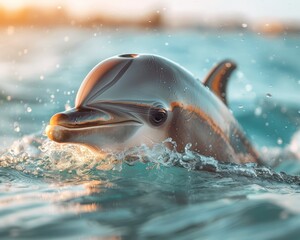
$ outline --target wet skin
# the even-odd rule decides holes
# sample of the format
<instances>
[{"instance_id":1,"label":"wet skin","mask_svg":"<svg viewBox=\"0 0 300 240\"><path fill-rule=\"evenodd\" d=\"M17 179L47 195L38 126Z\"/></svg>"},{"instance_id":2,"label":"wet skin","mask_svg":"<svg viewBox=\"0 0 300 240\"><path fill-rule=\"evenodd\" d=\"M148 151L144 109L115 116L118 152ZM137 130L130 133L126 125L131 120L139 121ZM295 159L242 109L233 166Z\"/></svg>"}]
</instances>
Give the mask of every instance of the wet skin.
<instances>
[{"instance_id":1,"label":"wet skin","mask_svg":"<svg viewBox=\"0 0 300 240\"><path fill-rule=\"evenodd\" d=\"M199 80L194 78L192 74L174 62L158 56L150 55L126 54L110 58L100 63L94 67L84 80L77 94L74 108L64 112L56 114L52 117L46 131L49 138L58 142L80 143L99 150L114 150L118 151L143 144L151 146L155 143L159 143L167 138L171 138L177 142L177 151L182 152L187 143L191 143L193 150L203 155L213 157L220 161L241 163L246 162L259 162L259 157L245 137L242 131L226 105L225 91L228 77L234 68L227 62L218 65L210 74L204 84Z\"/></svg>"}]
</instances>

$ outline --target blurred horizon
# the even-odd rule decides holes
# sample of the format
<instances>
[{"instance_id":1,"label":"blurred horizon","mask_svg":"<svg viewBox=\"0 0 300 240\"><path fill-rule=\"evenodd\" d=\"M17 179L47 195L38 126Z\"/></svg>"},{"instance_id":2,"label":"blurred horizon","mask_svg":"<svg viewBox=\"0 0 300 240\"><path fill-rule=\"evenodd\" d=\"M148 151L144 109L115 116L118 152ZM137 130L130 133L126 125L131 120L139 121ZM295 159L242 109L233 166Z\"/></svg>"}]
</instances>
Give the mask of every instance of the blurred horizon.
<instances>
[{"instance_id":1,"label":"blurred horizon","mask_svg":"<svg viewBox=\"0 0 300 240\"><path fill-rule=\"evenodd\" d=\"M274 2L270 0L260 1L258 0L243 2L236 0L227 1L215 0L209 2L189 0L183 1L176 1L166 0L156 1L145 0L142 5L135 1L126 2L119 0L109 2L101 0L80 1L60 0L49 1L17 0L12 1L6 0L0 0L0 26L8 27L11 26L53 26L66 25L78 27L91 27L95 26L116 27L170 28L184 28L189 27L203 29L212 29L237 30L245 29L265 33L300 32L300 16L297 10L300 6L300 2L294 0L280 1Z\"/></svg>"},{"instance_id":2,"label":"blurred horizon","mask_svg":"<svg viewBox=\"0 0 300 240\"><path fill-rule=\"evenodd\" d=\"M86 17L89 15L101 14L105 13L109 15L114 15L117 13L120 17L133 18L139 18L149 11L164 11L173 17L194 17L200 14L202 18L213 19L220 15L232 16L233 14L239 17L244 17L250 21L263 21L267 20L288 21L300 21L300 17L299 12L300 2L296 0L282 0L278 1L266 0L262 1L258 0L247 1L231 0L230 1L216 0L207 1L201 0L188 0L184 1L174 0L143 0L143 4L136 4L140 1L133 0L125 2L121 0L108 1L102 0L77 1L65 0L39 1L32 0L0 0L0 6L1 6L10 10L15 10L28 6L44 8L55 8L67 10L73 15L79 17ZM180 12L180 16L176 15Z\"/></svg>"}]
</instances>

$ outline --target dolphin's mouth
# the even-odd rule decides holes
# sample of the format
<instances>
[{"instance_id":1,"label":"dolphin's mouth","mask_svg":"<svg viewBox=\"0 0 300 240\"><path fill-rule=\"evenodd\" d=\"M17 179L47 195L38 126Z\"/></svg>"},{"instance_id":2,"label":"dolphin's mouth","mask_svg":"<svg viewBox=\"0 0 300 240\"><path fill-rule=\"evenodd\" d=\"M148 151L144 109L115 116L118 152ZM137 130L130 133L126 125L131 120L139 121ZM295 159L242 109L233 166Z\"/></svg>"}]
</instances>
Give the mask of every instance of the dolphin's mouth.
<instances>
[{"instance_id":1,"label":"dolphin's mouth","mask_svg":"<svg viewBox=\"0 0 300 240\"><path fill-rule=\"evenodd\" d=\"M48 125L45 130L48 137L50 139L57 142L74 142L83 143L87 142L87 136L89 135L93 135L94 133L98 133L105 137L108 139L107 133L109 132L113 132L113 130L118 129L132 127L140 127L142 124L136 121L126 121L122 122L118 122L100 125L78 126L74 127L74 126L71 127L59 125Z\"/></svg>"},{"instance_id":2,"label":"dolphin's mouth","mask_svg":"<svg viewBox=\"0 0 300 240\"><path fill-rule=\"evenodd\" d=\"M107 123L105 122L97 123L99 122L93 122L79 123L77 122L73 124L73 123L55 124L51 124L50 122L49 126L58 126L63 127L67 129L76 129L81 130L91 128L111 127L115 126L128 125L132 124L133 125L135 124L140 125L141 123L137 121L129 120L128 121L112 122Z\"/></svg>"},{"instance_id":3,"label":"dolphin's mouth","mask_svg":"<svg viewBox=\"0 0 300 240\"><path fill-rule=\"evenodd\" d=\"M77 143L85 142L89 142L89 136L95 136L97 133L97 138L102 138L108 140L114 138L114 135L118 135L122 133L126 128L126 133L132 129L140 127L143 124L139 121L135 119L127 118L113 114L109 114L105 112L88 109L81 110L77 109L71 109L71 110L64 112L56 114L50 119L50 123L46 128L46 134L48 137L50 139L57 142L79 142Z\"/></svg>"}]
</instances>

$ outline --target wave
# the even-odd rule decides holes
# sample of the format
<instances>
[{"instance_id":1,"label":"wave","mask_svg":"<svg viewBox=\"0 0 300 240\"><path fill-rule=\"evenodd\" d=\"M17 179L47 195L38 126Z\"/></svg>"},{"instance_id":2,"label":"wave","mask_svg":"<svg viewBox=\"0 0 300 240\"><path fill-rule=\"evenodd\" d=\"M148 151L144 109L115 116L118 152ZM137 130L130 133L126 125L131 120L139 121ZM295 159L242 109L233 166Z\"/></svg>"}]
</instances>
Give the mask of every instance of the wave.
<instances>
[{"instance_id":1,"label":"wave","mask_svg":"<svg viewBox=\"0 0 300 240\"><path fill-rule=\"evenodd\" d=\"M155 145L151 148L145 145L139 146L119 152L108 152L104 153L96 152L82 145L74 144L59 144L49 140L41 135L28 135L13 143L12 146L0 154L0 167L14 169L33 176L45 178L52 181L66 181L70 182L97 179L99 172L108 170L117 171L122 171L123 164L133 166L139 163L146 164L148 170L153 170L163 167L181 167L191 171L202 171L214 173L224 177L245 177L249 179L264 180L300 185L300 177L287 174L283 172L277 172L272 168L265 166L260 166L254 163L240 164L228 163L220 162L213 158L201 155L190 150L192 144L187 144L183 153L176 152L176 143L171 139L167 139L161 143ZM290 156L291 151L274 149L268 149L268 156L276 155L283 157L284 152L288 153L285 157ZM296 144L300 150L300 139L295 137L289 146L295 151ZM296 136L300 135L298 132Z\"/></svg>"}]
</instances>

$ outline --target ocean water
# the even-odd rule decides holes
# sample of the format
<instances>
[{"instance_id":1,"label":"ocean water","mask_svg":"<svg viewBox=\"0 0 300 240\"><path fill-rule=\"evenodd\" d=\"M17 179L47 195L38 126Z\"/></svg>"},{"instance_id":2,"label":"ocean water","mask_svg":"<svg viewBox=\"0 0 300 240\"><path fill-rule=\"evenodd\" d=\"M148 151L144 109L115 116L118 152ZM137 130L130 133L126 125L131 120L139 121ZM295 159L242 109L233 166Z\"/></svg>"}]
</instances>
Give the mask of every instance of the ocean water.
<instances>
[{"instance_id":1,"label":"ocean water","mask_svg":"<svg viewBox=\"0 0 300 240\"><path fill-rule=\"evenodd\" d=\"M258 33L240 32L221 32L193 30L134 30L130 29L22 28L8 29L2 28L0 34L0 239L31 239L55 238L72 239L298 239L300 232L300 134L299 130L300 103L300 35L285 34L277 36L264 36ZM84 77L94 65L106 58L121 53L153 53L172 59L188 69L201 80L215 63L229 57L238 64L238 69L232 77L228 90L229 105L237 119L243 127L249 138L265 159L266 166L226 164L219 163L214 159L192 153L187 145L185 152L180 154L165 147L165 142L159 143L150 149L142 145L127 151L100 156L79 145L60 145L47 140L44 130L51 116L57 112L73 106L76 93Z\"/></svg>"}]
</instances>

